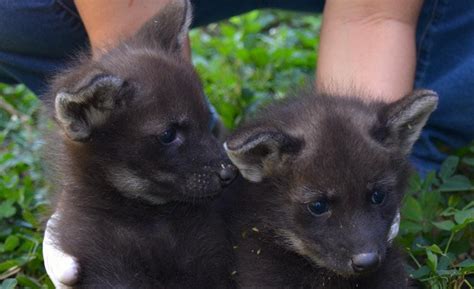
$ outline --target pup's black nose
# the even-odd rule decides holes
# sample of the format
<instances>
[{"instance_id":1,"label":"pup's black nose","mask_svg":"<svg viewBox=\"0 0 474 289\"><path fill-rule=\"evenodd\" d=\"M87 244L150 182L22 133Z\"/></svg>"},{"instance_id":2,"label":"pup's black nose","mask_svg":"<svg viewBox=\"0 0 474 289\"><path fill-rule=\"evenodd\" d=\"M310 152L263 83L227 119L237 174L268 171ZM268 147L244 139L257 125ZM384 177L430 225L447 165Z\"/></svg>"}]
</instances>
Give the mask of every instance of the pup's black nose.
<instances>
[{"instance_id":1,"label":"pup's black nose","mask_svg":"<svg viewBox=\"0 0 474 289\"><path fill-rule=\"evenodd\" d=\"M375 253L365 253L363 254L359 254L352 257L352 266L354 271L358 273L361 273L375 270L379 265L380 261L380 259L379 254Z\"/></svg>"},{"instance_id":2,"label":"pup's black nose","mask_svg":"<svg viewBox=\"0 0 474 289\"><path fill-rule=\"evenodd\" d=\"M230 184L235 178L237 175L237 169L232 165L222 165L222 167L218 174L222 184L223 185L225 186Z\"/></svg>"}]
</instances>

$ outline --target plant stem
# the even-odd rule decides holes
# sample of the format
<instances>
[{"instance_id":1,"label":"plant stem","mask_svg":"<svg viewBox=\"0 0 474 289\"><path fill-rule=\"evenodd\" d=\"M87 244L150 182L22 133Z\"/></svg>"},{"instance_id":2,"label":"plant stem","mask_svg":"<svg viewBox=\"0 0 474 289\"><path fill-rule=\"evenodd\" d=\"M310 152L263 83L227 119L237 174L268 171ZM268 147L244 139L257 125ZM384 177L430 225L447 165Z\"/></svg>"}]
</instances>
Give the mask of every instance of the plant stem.
<instances>
[{"instance_id":1,"label":"plant stem","mask_svg":"<svg viewBox=\"0 0 474 289\"><path fill-rule=\"evenodd\" d=\"M473 289L474 288L467 279L464 279L464 283L471 289Z\"/></svg>"},{"instance_id":2,"label":"plant stem","mask_svg":"<svg viewBox=\"0 0 474 289\"><path fill-rule=\"evenodd\" d=\"M445 255L447 254L450 246L455 234L454 232L451 232L451 234L445 249L444 254Z\"/></svg>"},{"instance_id":3,"label":"plant stem","mask_svg":"<svg viewBox=\"0 0 474 289\"><path fill-rule=\"evenodd\" d=\"M416 258L412 253L410 249L408 247L407 250L409 254L409 255L418 267L419 268L421 268L422 267L418 260Z\"/></svg>"}]
</instances>

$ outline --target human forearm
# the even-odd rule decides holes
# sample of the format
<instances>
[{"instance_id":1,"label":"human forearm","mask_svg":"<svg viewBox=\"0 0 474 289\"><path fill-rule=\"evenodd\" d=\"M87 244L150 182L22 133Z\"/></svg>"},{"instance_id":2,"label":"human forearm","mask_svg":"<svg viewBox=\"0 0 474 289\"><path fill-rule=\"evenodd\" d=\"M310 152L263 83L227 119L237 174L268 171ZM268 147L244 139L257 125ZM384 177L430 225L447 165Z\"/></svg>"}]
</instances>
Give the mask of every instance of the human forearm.
<instances>
[{"instance_id":1,"label":"human forearm","mask_svg":"<svg viewBox=\"0 0 474 289\"><path fill-rule=\"evenodd\" d=\"M116 0L112 1L108 0L74 0L87 32L94 56L100 55L101 52L113 47L120 41L131 36L149 19L156 14L169 2L175 0L141 0L137 1L123 0ZM190 49L185 49L185 55L190 56ZM187 43L186 47L190 47Z\"/></svg>"},{"instance_id":2,"label":"human forearm","mask_svg":"<svg viewBox=\"0 0 474 289\"><path fill-rule=\"evenodd\" d=\"M415 34L418 15L421 8L422 0L402 0L398 1L386 0L355 0L351 1L339 0L328 0L325 7L322 30L317 71L317 86L322 90L329 90L335 93L344 93L356 89L368 97L380 97L389 102L399 99L413 88L416 60Z\"/></svg>"}]
</instances>

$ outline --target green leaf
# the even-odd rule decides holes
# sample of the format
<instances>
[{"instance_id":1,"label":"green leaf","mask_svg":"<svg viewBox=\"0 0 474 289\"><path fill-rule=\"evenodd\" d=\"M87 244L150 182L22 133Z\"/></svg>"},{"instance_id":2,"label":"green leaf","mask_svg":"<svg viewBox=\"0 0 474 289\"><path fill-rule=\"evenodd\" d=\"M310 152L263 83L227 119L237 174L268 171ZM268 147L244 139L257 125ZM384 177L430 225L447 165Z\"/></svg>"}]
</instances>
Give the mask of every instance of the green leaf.
<instances>
[{"instance_id":1,"label":"green leaf","mask_svg":"<svg viewBox=\"0 0 474 289\"><path fill-rule=\"evenodd\" d=\"M463 209L464 210L472 208L474 208L474 201L471 201L470 203L466 205Z\"/></svg>"},{"instance_id":2,"label":"green leaf","mask_svg":"<svg viewBox=\"0 0 474 289\"><path fill-rule=\"evenodd\" d=\"M463 268L467 268L469 267L474 269L474 260L470 258L469 258L465 260L459 264L458 263L458 267Z\"/></svg>"},{"instance_id":3,"label":"green leaf","mask_svg":"<svg viewBox=\"0 0 474 289\"><path fill-rule=\"evenodd\" d=\"M423 231L423 227L420 223L404 220L403 219L400 226L400 230L402 234L416 234L422 231Z\"/></svg>"},{"instance_id":4,"label":"green leaf","mask_svg":"<svg viewBox=\"0 0 474 289\"><path fill-rule=\"evenodd\" d=\"M444 210L444 211L440 213L440 216L447 217L456 215L454 214L459 210L456 210L456 209L452 207L448 207L448 208Z\"/></svg>"},{"instance_id":5,"label":"green leaf","mask_svg":"<svg viewBox=\"0 0 474 289\"><path fill-rule=\"evenodd\" d=\"M405 218L414 221L418 221L418 222L423 220L423 214L422 209L419 203L416 199L411 196L410 196L406 198L403 214Z\"/></svg>"},{"instance_id":6,"label":"green leaf","mask_svg":"<svg viewBox=\"0 0 474 289\"><path fill-rule=\"evenodd\" d=\"M447 220L448 221L436 222L431 223L438 228L442 230L449 231L451 231L455 226L454 222Z\"/></svg>"},{"instance_id":7,"label":"green leaf","mask_svg":"<svg viewBox=\"0 0 474 289\"><path fill-rule=\"evenodd\" d=\"M464 157L462 160L463 163L474 167L474 157Z\"/></svg>"},{"instance_id":8,"label":"green leaf","mask_svg":"<svg viewBox=\"0 0 474 289\"><path fill-rule=\"evenodd\" d=\"M461 268L460 273L459 271L459 275L473 275L474 268L472 267L468 267L464 268ZM464 289L463 287L462 289ZM472 281L471 282L472 284Z\"/></svg>"},{"instance_id":9,"label":"green leaf","mask_svg":"<svg viewBox=\"0 0 474 289\"><path fill-rule=\"evenodd\" d=\"M5 279L0 286L0 289L13 289L15 288L17 284L17 280L12 278L8 278L10 279Z\"/></svg>"},{"instance_id":10,"label":"green leaf","mask_svg":"<svg viewBox=\"0 0 474 289\"><path fill-rule=\"evenodd\" d=\"M12 217L16 212L16 208L13 206L14 202L15 201L10 200L6 200L0 204L0 219Z\"/></svg>"},{"instance_id":11,"label":"green leaf","mask_svg":"<svg viewBox=\"0 0 474 289\"><path fill-rule=\"evenodd\" d=\"M28 222L35 227L37 227L39 226L39 222L36 217L31 211L26 208L24 210L23 208L22 216L24 219L24 220Z\"/></svg>"},{"instance_id":12,"label":"green leaf","mask_svg":"<svg viewBox=\"0 0 474 289\"><path fill-rule=\"evenodd\" d=\"M458 270L454 269L445 270L445 269L438 269L437 272L438 275L441 276L445 276L454 277L460 275L460 272ZM437 267L439 268L439 266Z\"/></svg>"},{"instance_id":13,"label":"green leaf","mask_svg":"<svg viewBox=\"0 0 474 289\"><path fill-rule=\"evenodd\" d=\"M8 237L4 243L4 249L6 252L10 252L17 248L20 242L20 240L17 236L13 235L12 235Z\"/></svg>"},{"instance_id":14,"label":"green leaf","mask_svg":"<svg viewBox=\"0 0 474 289\"><path fill-rule=\"evenodd\" d=\"M438 257L432 251L428 250L426 250L427 258L427 263L431 270L434 272L436 271L438 262Z\"/></svg>"},{"instance_id":15,"label":"green leaf","mask_svg":"<svg viewBox=\"0 0 474 289\"><path fill-rule=\"evenodd\" d=\"M415 173L411 175L409 179L409 188L412 192L416 192L421 190L422 180L419 174L417 173Z\"/></svg>"},{"instance_id":16,"label":"green leaf","mask_svg":"<svg viewBox=\"0 0 474 289\"><path fill-rule=\"evenodd\" d=\"M432 245L424 248L435 253L442 255L443 253L441 249L440 249L438 245L434 244Z\"/></svg>"},{"instance_id":17,"label":"green leaf","mask_svg":"<svg viewBox=\"0 0 474 289\"><path fill-rule=\"evenodd\" d=\"M437 267L438 273L441 270L447 270L450 264L450 260L448 256L442 256L439 258L438 265L438 269Z\"/></svg>"},{"instance_id":18,"label":"green leaf","mask_svg":"<svg viewBox=\"0 0 474 289\"><path fill-rule=\"evenodd\" d=\"M40 289L42 288L38 281L28 276L21 274L16 277L16 278L18 282L18 286L19 284L22 288L26 287L27 288L36 289Z\"/></svg>"},{"instance_id":19,"label":"green leaf","mask_svg":"<svg viewBox=\"0 0 474 289\"><path fill-rule=\"evenodd\" d=\"M453 175L459 163L459 157L455 156L449 156L442 164L439 173L439 175L442 180L444 180Z\"/></svg>"},{"instance_id":20,"label":"green leaf","mask_svg":"<svg viewBox=\"0 0 474 289\"><path fill-rule=\"evenodd\" d=\"M452 228L452 231L455 232L459 232L468 226L469 224L474 223L474 219L469 219L471 218L467 219L466 219L464 223L456 225Z\"/></svg>"},{"instance_id":21,"label":"green leaf","mask_svg":"<svg viewBox=\"0 0 474 289\"><path fill-rule=\"evenodd\" d=\"M421 267L411 274L411 277L415 279L420 279L425 277L429 275L430 271L431 271L429 267L425 266L423 266Z\"/></svg>"},{"instance_id":22,"label":"green leaf","mask_svg":"<svg viewBox=\"0 0 474 289\"><path fill-rule=\"evenodd\" d=\"M0 264L0 273L1 273L8 270L9 269L15 266L18 266L19 264L18 260L8 260L1 263Z\"/></svg>"},{"instance_id":23,"label":"green leaf","mask_svg":"<svg viewBox=\"0 0 474 289\"><path fill-rule=\"evenodd\" d=\"M457 211L454 216L455 220L457 224L462 224L466 222L466 220L470 219L474 219L474 208L472 208L470 209Z\"/></svg>"},{"instance_id":24,"label":"green leaf","mask_svg":"<svg viewBox=\"0 0 474 289\"><path fill-rule=\"evenodd\" d=\"M421 207L423 211L423 215L425 220L435 220L437 216L438 213L439 215L439 209L445 206L442 202L443 199L440 192L436 190L437 191L425 191L420 194L420 197L419 202Z\"/></svg>"},{"instance_id":25,"label":"green leaf","mask_svg":"<svg viewBox=\"0 0 474 289\"><path fill-rule=\"evenodd\" d=\"M471 184L469 180L466 176L460 175L455 175L445 179L444 183L440 186L440 190L444 192L449 192L466 191L472 189Z\"/></svg>"},{"instance_id":26,"label":"green leaf","mask_svg":"<svg viewBox=\"0 0 474 289\"><path fill-rule=\"evenodd\" d=\"M460 195L452 194L454 195L449 196L448 202L448 206L453 207L455 207L461 202L462 198Z\"/></svg>"},{"instance_id":27,"label":"green leaf","mask_svg":"<svg viewBox=\"0 0 474 289\"><path fill-rule=\"evenodd\" d=\"M424 179L422 184L421 186L421 190L423 194L429 194L433 193L431 191L432 186L438 182L438 180L436 177L436 173L434 172L429 172Z\"/></svg>"}]
</instances>

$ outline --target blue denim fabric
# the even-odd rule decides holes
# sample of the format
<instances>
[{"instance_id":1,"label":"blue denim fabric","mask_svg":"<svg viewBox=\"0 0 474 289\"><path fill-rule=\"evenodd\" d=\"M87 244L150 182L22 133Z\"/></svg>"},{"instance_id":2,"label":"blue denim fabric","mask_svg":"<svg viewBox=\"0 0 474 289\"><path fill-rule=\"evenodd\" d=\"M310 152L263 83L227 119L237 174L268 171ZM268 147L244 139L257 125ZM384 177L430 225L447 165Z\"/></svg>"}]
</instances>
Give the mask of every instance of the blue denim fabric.
<instances>
[{"instance_id":1,"label":"blue denim fabric","mask_svg":"<svg viewBox=\"0 0 474 289\"><path fill-rule=\"evenodd\" d=\"M452 148L463 146L474 139L474 97L470 95L474 93L474 0L425 0L417 30L418 57L415 87L433 89L441 95L439 108L434 112L415 147L412 156L413 163L420 172L438 168L445 155L437 150L435 145L440 143ZM45 90L47 77L62 68L70 56L88 46L87 36L72 0L23 0L21 1L0 1L0 81L10 83L24 83L39 95ZM322 12L324 2L315 0L192 0L195 15L194 26L199 26L258 8L276 8L315 12Z\"/></svg>"},{"instance_id":2,"label":"blue denim fabric","mask_svg":"<svg viewBox=\"0 0 474 289\"><path fill-rule=\"evenodd\" d=\"M82 23L72 1L38 0L23 0L21 1L0 1L0 82L13 83L23 83L39 95L44 92L48 77L63 66L71 56L88 45L88 39Z\"/></svg>"},{"instance_id":3,"label":"blue denim fabric","mask_svg":"<svg viewBox=\"0 0 474 289\"><path fill-rule=\"evenodd\" d=\"M427 169L437 169L440 163L446 156L436 148L435 144L442 144L452 148L458 148L465 145L474 139L474 0L425 0L424 6L419 21L417 33L417 40L418 58L415 87L428 88L438 92L440 99L439 107L432 115L422 133L420 140L416 143L412 157L413 162L419 171L426 172Z\"/></svg>"},{"instance_id":4,"label":"blue denim fabric","mask_svg":"<svg viewBox=\"0 0 474 289\"><path fill-rule=\"evenodd\" d=\"M193 26L201 26L247 12L252 10L266 8L275 8L288 10L312 12L321 12L325 3L320 0L295 0L291 1L287 0L210 0L191 0L194 8L194 13Z\"/></svg>"}]
</instances>

